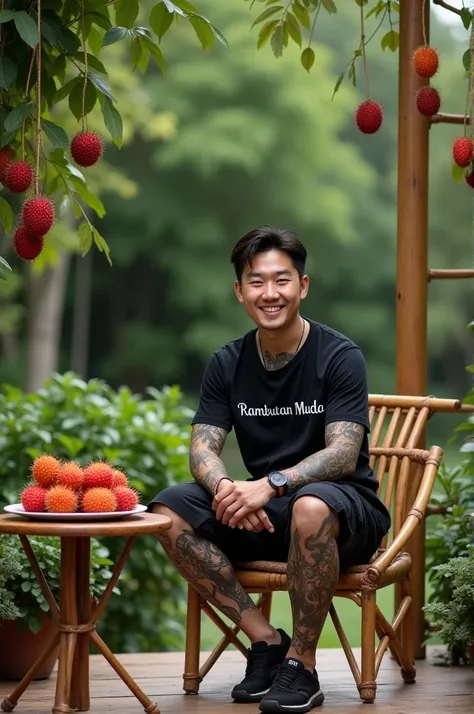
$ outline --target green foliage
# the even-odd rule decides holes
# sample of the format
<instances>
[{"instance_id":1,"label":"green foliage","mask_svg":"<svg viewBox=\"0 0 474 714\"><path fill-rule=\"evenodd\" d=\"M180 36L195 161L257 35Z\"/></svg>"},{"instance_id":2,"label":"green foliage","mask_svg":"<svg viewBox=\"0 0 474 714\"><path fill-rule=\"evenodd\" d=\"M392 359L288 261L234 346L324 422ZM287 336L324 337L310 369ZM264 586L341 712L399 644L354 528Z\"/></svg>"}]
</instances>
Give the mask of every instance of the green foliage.
<instances>
[{"instance_id":1,"label":"green foliage","mask_svg":"<svg viewBox=\"0 0 474 714\"><path fill-rule=\"evenodd\" d=\"M0 620L12 620L17 618L20 613L19 609L14 600L14 595L9 586L9 581L18 576L21 572L22 567L17 558L17 553L15 548L10 544L6 538L0 536Z\"/></svg>"},{"instance_id":2,"label":"green foliage","mask_svg":"<svg viewBox=\"0 0 474 714\"><path fill-rule=\"evenodd\" d=\"M25 7L19 0L12 0L0 12L1 49L0 54L0 87L3 91L0 112L0 148L11 146L17 158L26 159L35 167L37 177L32 191L53 196L62 213L71 204L76 218L81 218L87 227L87 238L81 238L80 249L84 255L93 244L111 261L109 247L89 218L91 210L101 219L104 208L88 187L87 171L83 172L73 165L69 153L70 137L64 128L64 109L75 119L75 132L88 130L89 117L97 105L102 115L102 126L116 145L121 147L123 139L123 121L109 76L110 45L127 43L132 71L146 72L152 58L163 75L167 68L159 43L172 24L188 21L203 49L212 49L215 39L228 46L223 34L187 0L164 0L148 10L147 3L131 0L107 3L102 0L46 0L38 6ZM12 210L7 211L0 207L0 220L6 233L12 228ZM151 29L139 23L149 22Z\"/></svg>"},{"instance_id":3,"label":"green foliage","mask_svg":"<svg viewBox=\"0 0 474 714\"><path fill-rule=\"evenodd\" d=\"M41 615L51 611L20 541L17 536L0 535L0 589L3 581L7 599L7 607L10 606L10 616L4 619L18 619L18 626L38 632L42 625ZM31 537L29 540L41 569L45 576L54 597L59 603L60 583L60 546L58 538L48 537ZM91 593L98 599L106 588L112 574L108 549L92 538L91 551ZM0 597L0 620L2 617L2 601ZM120 593L117 587L114 592Z\"/></svg>"},{"instance_id":4,"label":"green foliage","mask_svg":"<svg viewBox=\"0 0 474 714\"><path fill-rule=\"evenodd\" d=\"M1 256L0 257L0 278L4 280L5 280L5 269L10 270L11 270L11 268L7 261Z\"/></svg>"},{"instance_id":5,"label":"green foliage","mask_svg":"<svg viewBox=\"0 0 474 714\"><path fill-rule=\"evenodd\" d=\"M116 391L100 380L82 381L74 374L55 375L39 392L29 394L7 385L0 394L0 480L9 501L17 500L19 492L28 480L30 464L38 454L47 452L85 464L92 459L107 459L126 472L132 485L138 489L144 504L167 485L188 478L188 448L190 411L182 405L181 394L175 386L159 391L150 387L145 398L134 394L125 386ZM121 597L111 599L101 625L101 633L114 651L145 651L169 648L176 644L179 633L180 604L183 594L183 583L153 538L138 538L119 583ZM123 547L119 539L109 538L102 541L110 553L111 559L116 562Z\"/></svg>"},{"instance_id":6,"label":"green foliage","mask_svg":"<svg viewBox=\"0 0 474 714\"><path fill-rule=\"evenodd\" d=\"M452 558L447 562L435 568L435 580L445 581L451 593L451 598L447 601L428 604L424 609L433 616L439 627L437 633L447 647L452 663L457 664L469 662L468 647L474 645L474 546L470 545L464 556Z\"/></svg>"},{"instance_id":7,"label":"green foliage","mask_svg":"<svg viewBox=\"0 0 474 714\"><path fill-rule=\"evenodd\" d=\"M443 465L439 472L437 483L438 488L433 495L432 504L438 508L442 515L431 516L428 522L426 545L426 564L430 587L430 595L428 604L425 609L433 617L437 634L448 647L447 659L450 663L457 664L468 660L468 647L474 640L474 474L474 461L471 457L464 460L453 468L449 469ZM465 431L461 427L457 427L456 432ZM470 416L467 425L472 425L472 420Z\"/></svg>"}]
</instances>

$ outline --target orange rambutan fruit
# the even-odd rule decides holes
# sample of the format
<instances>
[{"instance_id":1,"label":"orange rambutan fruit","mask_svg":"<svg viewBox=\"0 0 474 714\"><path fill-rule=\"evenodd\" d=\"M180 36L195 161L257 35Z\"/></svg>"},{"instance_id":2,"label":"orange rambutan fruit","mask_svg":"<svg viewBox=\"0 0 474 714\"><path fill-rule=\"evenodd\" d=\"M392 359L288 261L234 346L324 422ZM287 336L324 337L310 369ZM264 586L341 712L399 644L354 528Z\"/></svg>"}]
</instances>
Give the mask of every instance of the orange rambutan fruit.
<instances>
[{"instance_id":1,"label":"orange rambutan fruit","mask_svg":"<svg viewBox=\"0 0 474 714\"><path fill-rule=\"evenodd\" d=\"M51 455L41 455L34 460L32 467L32 472L34 480L40 485L47 488L57 483L59 473L61 466L60 461L55 457Z\"/></svg>"},{"instance_id":2,"label":"orange rambutan fruit","mask_svg":"<svg viewBox=\"0 0 474 714\"><path fill-rule=\"evenodd\" d=\"M128 479L126 475L121 470L117 469L113 469L113 479L112 488L120 486L128 487Z\"/></svg>"},{"instance_id":3,"label":"orange rambutan fruit","mask_svg":"<svg viewBox=\"0 0 474 714\"><path fill-rule=\"evenodd\" d=\"M113 483L114 477L113 470L109 463L97 461L89 464L84 471L84 481L83 486L85 489L97 487L111 488Z\"/></svg>"},{"instance_id":4,"label":"orange rambutan fruit","mask_svg":"<svg viewBox=\"0 0 474 714\"><path fill-rule=\"evenodd\" d=\"M129 511L134 509L138 505L139 501L139 497L137 491L128 487L122 486L118 486L112 490L117 500L117 505L116 510L121 511Z\"/></svg>"},{"instance_id":5,"label":"orange rambutan fruit","mask_svg":"<svg viewBox=\"0 0 474 714\"><path fill-rule=\"evenodd\" d=\"M71 513L77 511L78 501L78 496L72 489L66 486L57 484L48 489L45 498L48 512L57 513Z\"/></svg>"},{"instance_id":6,"label":"orange rambutan fruit","mask_svg":"<svg viewBox=\"0 0 474 714\"><path fill-rule=\"evenodd\" d=\"M82 510L87 513L112 512L116 510L117 504L117 499L113 491L105 487L94 487L86 489L82 497Z\"/></svg>"},{"instance_id":7,"label":"orange rambutan fruit","mask_svg":"<svg viewBox=\"0 0 474 714\"><path fill-rule=\"evenodd\" d=\"M82 487L84 480L84 472L80 465L72 461L67 461L62 464L58 476L58 483L62 485L67 486L76 491Z\"/></svg>"}]
</instances>

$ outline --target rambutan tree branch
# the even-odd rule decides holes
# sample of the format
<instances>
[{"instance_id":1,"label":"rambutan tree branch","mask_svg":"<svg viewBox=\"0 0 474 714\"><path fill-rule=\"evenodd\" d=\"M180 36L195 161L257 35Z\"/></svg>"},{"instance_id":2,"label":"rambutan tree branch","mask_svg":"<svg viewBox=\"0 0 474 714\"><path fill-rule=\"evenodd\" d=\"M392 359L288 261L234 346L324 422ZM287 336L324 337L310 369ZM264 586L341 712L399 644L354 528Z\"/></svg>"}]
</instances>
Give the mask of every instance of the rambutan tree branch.
<instances>
[{"instance_id":1,"label":"rambutan tree branch","mask_svg":"<svg viewBox=\"0 0 474 714\"><path fill-rule=\"evenodd\" d=\"M462 11L458 8L451 5L443 0L432 0L433 4L442 7L442 8L460 16L462 15Z\"/></svg>"}]
</instances>

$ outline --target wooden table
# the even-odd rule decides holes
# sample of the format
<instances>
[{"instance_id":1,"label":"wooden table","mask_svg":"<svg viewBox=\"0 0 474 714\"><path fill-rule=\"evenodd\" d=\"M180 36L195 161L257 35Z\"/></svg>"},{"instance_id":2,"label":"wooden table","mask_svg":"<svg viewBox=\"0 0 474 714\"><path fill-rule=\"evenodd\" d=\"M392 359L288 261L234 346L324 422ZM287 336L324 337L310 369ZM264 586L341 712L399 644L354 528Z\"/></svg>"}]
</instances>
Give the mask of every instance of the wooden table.
<instances>
[{"instance_id":1,"label":"wooden table","mask_svg":"<svg viewBox=\"0 0 474 714\"><path fill-rule=\"evenodd\" d=\"M171 526L171 519L157 514L143 513L115 521L63 522L34 521L15 515L0 515L0 534L13 534L19 536L43 592L49 604L53 620L57 626L55 633L43 652L12 693L2 701L1 707L4 712L12 711L40 668L59 643L58 670L53 714L70 714L71 710L90 710L89 674L89 641L93 643L143 706L147 714L160 714L159 706L147 697L117 659L96 631L96 623L103 612L125 564L136 536L166 530ZM99 602L94 605L90 591L90 538L107 536L128 536L121 556L115 567L111 578ZM28 536L55 536L60 538L61 548L60 600L58 604L53 596L29 542Z\"/></svg>"}]
</instances>

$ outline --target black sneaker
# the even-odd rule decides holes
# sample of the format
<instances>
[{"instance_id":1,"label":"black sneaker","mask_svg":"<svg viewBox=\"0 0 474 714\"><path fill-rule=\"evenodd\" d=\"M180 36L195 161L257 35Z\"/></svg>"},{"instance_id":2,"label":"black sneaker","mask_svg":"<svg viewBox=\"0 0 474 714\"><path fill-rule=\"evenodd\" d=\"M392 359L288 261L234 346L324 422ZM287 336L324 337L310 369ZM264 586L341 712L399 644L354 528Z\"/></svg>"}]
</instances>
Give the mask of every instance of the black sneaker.
<instances>
[{"instance_id":1,"label":"black sneaker","mask_svg":"<svg viewBox=\"0 0 474 714\"><path fill-rule=\"evenodd\" d=\"M306 669L301 661L293 659L285 659L278 671L270 690L265 694L260 703L260 710L266 714L280 714L288 712L295 714L301 714L309 711L313 708L321 705L324 700L324 695L320 688L319 682L316 670L312 673Z\"/></svg>"},{"instance_id":2,"label":"black sneaker","mask_svg":"<svg viewBox=\"0 0 474 714\"><path fill-rule=\"evenodd\" d=\"M280 664L284 661L291 643L291 639L283 630L278 629L282 639L281 643L277 645L269 645L265 642L255 642L248 651L248 656L246 669L244 679L233 688L231 695L234 700L239 703L247 703L260 701L264 694L269 691L271 685L275 674Z\"/></svg>"}]
</instances>

